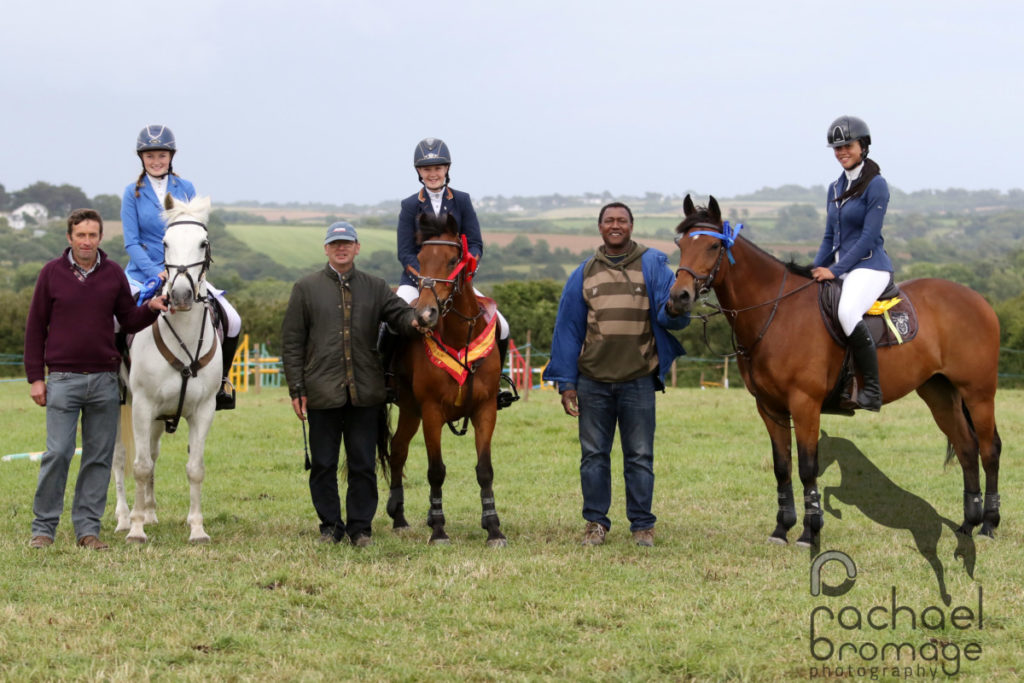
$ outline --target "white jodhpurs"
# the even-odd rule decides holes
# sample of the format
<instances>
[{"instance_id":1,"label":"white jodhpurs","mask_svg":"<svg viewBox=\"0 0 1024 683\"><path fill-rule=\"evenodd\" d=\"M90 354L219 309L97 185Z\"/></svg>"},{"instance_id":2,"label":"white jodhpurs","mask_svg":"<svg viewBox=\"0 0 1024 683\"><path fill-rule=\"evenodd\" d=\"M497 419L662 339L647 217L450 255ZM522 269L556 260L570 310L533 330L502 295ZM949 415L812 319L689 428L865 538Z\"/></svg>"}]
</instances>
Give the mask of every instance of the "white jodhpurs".
<instances>
[{"instance_id":1,"label":"white jodhpurs","mask_svg":"<svg viewBox=\"0 0 1024 683\"><path fill-rule=\"evenodd\" d=\"M852 270L840 277L843 281L842 290L837 312L840 323L845 333L849 335L878 298L887 287L891 274L887 271L882 271L862 268Z\"/></svg>"}]
</instances>

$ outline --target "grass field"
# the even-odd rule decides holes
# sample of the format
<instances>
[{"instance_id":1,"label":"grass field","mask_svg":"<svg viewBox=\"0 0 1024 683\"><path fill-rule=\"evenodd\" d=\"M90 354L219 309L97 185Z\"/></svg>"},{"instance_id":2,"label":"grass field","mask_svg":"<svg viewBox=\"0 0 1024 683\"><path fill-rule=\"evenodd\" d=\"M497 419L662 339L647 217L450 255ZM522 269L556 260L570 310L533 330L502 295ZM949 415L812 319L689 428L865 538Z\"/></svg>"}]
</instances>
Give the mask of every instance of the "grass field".
<instances>
[{"instance_id":1,"label":"grass field","mask_svg":"<svg viewBox=\"0 0 1024 683\"><path fill-rule=\"evenodd\" d=\"M204 508L211 545L187 546L184 433L166 437L156 476L160 523L147 528L151 543L130 548L114 532L112 490L102 531L113 550L96 554L75 549L67 512L53 548L41 551L27 547L37 465L26 460L1 463L0 572L0 678L7 680L803 680L814 678L902 680L957 670L962 680L1003 680L1021 677L1024 588L1020 451L1024 392L1001 391L998 412L1004 445L1002 474L1003 524L995 542L979 542L973 580L953 558L955 537L945 529L937 541L952 604L947 609L938 598L936 579L908 530L881 525L860 508L832 500L842 518L826 514L822 549L838 549L856 561L856 582L844 596L810 595L808 551L764 542L774 525L776 501L767 437L748 394L740 390L671 390L658 397L655 511L659 518L655 548L641 549L629 542L621 482L621 456L613 456L613 527L603 548L579 548L581 527L575 422L562 413L553 391L538 391L500 415L494 446L496 504L511 545L503 550L485 549L471 441L446 434L448 547L426 546L426 461L417 438L407 477L406 508L415 530L402 537L391 532L382 499L371 548L320 545L302 465L302 435L282 389L239 396L239 410L218 414L208 443ZM823 418L823 430L852 441L897 488L926 501L941 516L960 522L962 482L958 466L943 468L944 442L920 401L905 399L875 415ZM32 405L24 382L0 383L0 429L5 453L42 450L45 411ZM893 590L903 611L894 630L855 624L874 607L888 608ZM851 488L863 473L830 467L819 486ZM814 659L810 630L817 613L817 653L846 642L842 658ZM900 658L871 656L885 642L908 643ZM846 574L833 562L821 574L826 585L838 586ZM909 611L941 628L911 627ZM839 622L821 616L822 606L844 614ZM983 588L983 621L976 613Z\"/></svg>"},{"instance_id":2,"label":"grass field","mask_svg":"<svg viewBox=\"0 0 1024 683\"><path fill-rule=\"evenodd\" d=\"M232 224L227 226L228 233L244 242L252 249L268 256L276 262L286 266L315 268L322 267L325 261L323 242L326 226L307 226L260 224L247 225L243 224ZM395 230L390 228L366 228L357 226L361 247L361 254L367 255L380 250L395 252Z\"/></svg>"}]
</instances>

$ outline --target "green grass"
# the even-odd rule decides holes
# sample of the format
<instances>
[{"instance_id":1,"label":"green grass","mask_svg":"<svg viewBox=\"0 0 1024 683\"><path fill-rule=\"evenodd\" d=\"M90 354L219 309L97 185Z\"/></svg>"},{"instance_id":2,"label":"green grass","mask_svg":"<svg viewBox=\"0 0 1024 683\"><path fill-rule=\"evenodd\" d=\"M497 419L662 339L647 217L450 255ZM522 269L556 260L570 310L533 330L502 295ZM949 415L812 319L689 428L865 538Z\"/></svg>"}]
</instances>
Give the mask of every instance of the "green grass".
<instances>
[{"instance_id":1,"label":"green grass","mask_svg":"<svg viewBox=\"0 0 1024 683\"><path fill-rule=\"evenodd\" d=\"M131 548L114 532L112 488L102 530L113 551L95 554L75 549L67 511L53 548L38 552L27 545L38 465L24 460L0 463L0 595L0 671L4 680L788 680L809 678L809 616L815 607L887 605L892 585L898 587L900 603L920 611L938 602L935 579L907 532L878 525L856 508L840 504L842 520L826 514L823 549L840 549L855 559L859 571L854 589L842 597L809 596L809 552L767 544L776 507L768 441L749 394L741 390L671 390L658 397L655 512L658 516L656 547L644 550L629 543L622 491L620 455L613 456L613 526L605 547L585 549L576 544L582 528L575 421L563 414L553 391L539 391L500 414L494 445L496 504L511 545L503 550L485 549L471 440L445 434L448 474L444 500L452 546L428 547L426 461L417 438L406 479L406 507L414 531L394 535L381 503L370 549L320 545L302 463L302 435L282 389L240 395L238 411L218 414L207 447L204 511L211 545L188 547L184 433L166 437L156 476L160 523L147 528L151 543ZM1019 678L1024 620L1024 551L1020 532L1022 472L1018 462L1024 392L1003 391L998 409L1003 441L1003 524L996 542L979 542L974 580L952 558L955 538L945 530L938 545L954 605L975 605L978 586L984 589L984 628L845 632L831 624L827 634L841 640L904 639L919 644L933 637L947 649L976 641L984 649L977 661L962 661L960 676L968 681ZM960 522L962 481L957 466L943 469L944 442L921 402L907 398L874 415L823 418L823 429L853 441L893 482L927 501L942 515ZM46 412L31 403L24 382L0 384L0 429L5 453L42 450ZM839 485L839 471L832 467L821 477L821 487ZM842 577L833 566L824 581L837 585Z\"/></svg>"},{"instance_id":2,"label":"green grass","mask_svg":"<svg viewBox=\"0 0 1024 683\"><path fill-rule=\"evenodd\" d=\"M252 249L268 256L278 263L290 266L315 268L322 267L325 259L322 247L326 226L305 226L262 224L247 225L233 224L226 227L229 233L244 242ZM386 251L395 252L395 230L390 228L365 228L357 225L361 245L360 250L362 255L366 256L376 251Z\"/></svg>"}]
</instances>

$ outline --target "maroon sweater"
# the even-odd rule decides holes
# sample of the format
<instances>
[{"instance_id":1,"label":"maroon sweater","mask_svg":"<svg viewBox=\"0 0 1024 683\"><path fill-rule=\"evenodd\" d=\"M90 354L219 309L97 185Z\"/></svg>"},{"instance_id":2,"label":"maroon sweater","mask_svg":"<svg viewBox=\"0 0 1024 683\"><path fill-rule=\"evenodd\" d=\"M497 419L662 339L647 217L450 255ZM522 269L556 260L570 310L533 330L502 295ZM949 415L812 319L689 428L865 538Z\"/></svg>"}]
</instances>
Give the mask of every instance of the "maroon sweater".
<instances>
[{"instance_id":1,"label":"maroon sweater","mask_svg":"<svg viewBox=\"0 0 1024 683\"><path fill-rule=\"evenodd\" d=\"M45 380L44 365L52 372L92 372L119 371L120 355L115 346L113 317L117 318L123 329L129 332L138 332L153 323L159 314L146 306L136 307L124 271L100 249L100 263L83 282L75 275L66 250L62 256L46 264L39 274L33 296L26 325L24 359L28 382Z\"/></svg>"}]
</instances>

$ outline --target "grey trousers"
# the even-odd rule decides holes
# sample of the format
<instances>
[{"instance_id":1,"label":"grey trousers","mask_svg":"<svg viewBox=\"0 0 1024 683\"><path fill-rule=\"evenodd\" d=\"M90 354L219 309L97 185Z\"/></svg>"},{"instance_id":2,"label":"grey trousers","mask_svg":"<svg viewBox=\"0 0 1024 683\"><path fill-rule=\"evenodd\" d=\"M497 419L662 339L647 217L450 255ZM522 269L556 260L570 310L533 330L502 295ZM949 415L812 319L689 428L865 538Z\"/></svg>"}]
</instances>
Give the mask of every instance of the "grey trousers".
<instances>
[{"instance_id":1,"label":"grey trousers","mask_svg":"<svg viewBox=\"0 0 1024 683\"><path fill-rule=\"evenodd\" d=\"M72 508L72 521L77 539L90 535L99 536L101 518L105 509L119 413L119 394L116 374L108 372L84 374L53 372L47 379L46 410L47 433L46 451L42 457L38 482L33 507L32 535L54 537L63 508L67 477L75 449L79 415L82 423L82 452Z\"/></svg>"}]
</instances>

